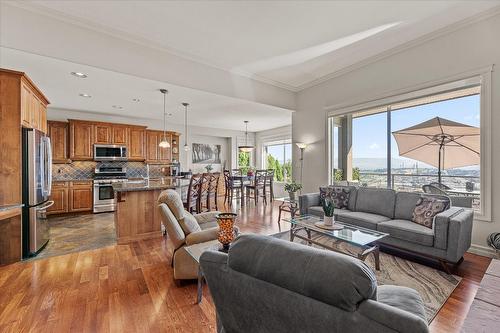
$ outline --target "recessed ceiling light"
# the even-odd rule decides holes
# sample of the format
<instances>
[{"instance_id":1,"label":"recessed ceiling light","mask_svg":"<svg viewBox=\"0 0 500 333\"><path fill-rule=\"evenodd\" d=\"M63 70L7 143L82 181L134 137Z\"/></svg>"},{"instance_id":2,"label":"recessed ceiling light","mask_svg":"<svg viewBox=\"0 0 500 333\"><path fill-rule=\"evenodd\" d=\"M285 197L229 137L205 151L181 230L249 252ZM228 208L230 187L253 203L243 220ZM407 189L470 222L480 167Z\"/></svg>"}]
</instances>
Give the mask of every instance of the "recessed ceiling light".
<instances>
[{"instance_id":1,"label":"recessed ceiling light","mask_svg":"<svg viewBox=\"0 0 500 333\"><path fill-rule=\"evenodd\" d=\"M113 108L118 109L123 109L123 107L118 105L112 105Z\"/></svg>"},{"instance_id":2,"label":"recessed ceiling light","mask_svg":"<svg viewBox=\"0 0 500 333\"><path fill-rule=\"evenodd\" d=\"M140 99L136 98L135 98L131 100L135 102L140 102Z\"/></svg>"},{"instance_id":3,"label":"recessed ceiling light","mask_svg":"<svg viewBox=\"0 0 500 333\"><path fill-rule=\"evenodd\" d=\"M79 78L86 78L89 77L85 74L80 72L71 72L71 76L72 75Z\"/></svg>"},{"instance_id":4,"label":"recessed ceiling light","mask_svg":"<svg viewBox=\"0 0 500 333\"><path fill-rule=\"evenodd\" d=\"M88 98L93 97L91 95L84 93L80 93L79 96L86 98Z\"/></svg>"}]
</instances>

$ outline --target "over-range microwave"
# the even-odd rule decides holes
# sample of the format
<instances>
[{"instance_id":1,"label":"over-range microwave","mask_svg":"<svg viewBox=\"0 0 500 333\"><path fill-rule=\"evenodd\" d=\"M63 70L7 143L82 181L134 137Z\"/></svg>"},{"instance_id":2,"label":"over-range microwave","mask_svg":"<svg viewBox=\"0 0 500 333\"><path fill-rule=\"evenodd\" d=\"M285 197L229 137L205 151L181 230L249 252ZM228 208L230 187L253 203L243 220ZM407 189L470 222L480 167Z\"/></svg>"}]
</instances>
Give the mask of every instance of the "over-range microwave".
<instances>
[{"instance_id":1,"label":"over-range microwave","mask_svg":"<svg viewBox=\"0 0 500 333\"><path fill-rule=\"evenodd\" d=\"M127 161L127 147L120 145L98 144L94 144L94 161Z\"/></svg>"}]
</instances>

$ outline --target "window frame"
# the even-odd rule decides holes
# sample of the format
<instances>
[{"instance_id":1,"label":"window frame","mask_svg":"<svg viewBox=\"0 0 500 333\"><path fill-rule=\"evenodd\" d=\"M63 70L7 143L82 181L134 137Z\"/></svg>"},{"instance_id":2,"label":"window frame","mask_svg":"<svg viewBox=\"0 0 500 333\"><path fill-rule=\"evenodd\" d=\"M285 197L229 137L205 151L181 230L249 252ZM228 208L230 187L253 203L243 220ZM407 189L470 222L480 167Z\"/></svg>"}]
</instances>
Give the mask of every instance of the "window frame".
<instances>
[{"instance_id":1,"label":"window frame","mask_svg":"<svg viewBox=\"0 0 500 333\"><path fill-rule=\"evenodd\" d=\"M475 212L473 219L488 222L492 222L491 213L491 160L492 146L491 142L492 138L491 127L491 100L492 96L491 91L492 87L491 83L492 77L493 65L487 67L462 73L446 78L414 86L409 88L401 89L375 96L362 100L354 101L325 107L326 129L327 147L326 151L328 166L328 178L331 183L332 157L332 147L331 123L330 118L351 114L372 108L382 107L385 105L400 103L406 100L420 98L424 96L466 87L475 83L480 85L480 129L481 133L480 142L481 146L480 157L481 206L479 211Z\"/></svg>"},{"instance_id":2,"label":"window frame","mask_svg":"<svg viewBox=\"0 0 500 333\"><path fill-rule=\"evenodd\" d=\"M261 164L261 168L264 169L268 169L267 162L267 155L266 148L270 146L278 146L283 145L283 152L284 162L286 162L286 152L285 147L286 145L290 145L291 151L293 148L292 139L283 139L285 140L269 141L263 142L262 146L261 157L262 155ZM293 151L292 151L289 157L291 162L293 163ZM275 181L277 182L281 182L286 183L286 179L282 181ZM292 174L288 175L291 180L293 172L292 170ZM292 167L293 169L293 165L292 163Z\"/></svg>"}]
</instances>

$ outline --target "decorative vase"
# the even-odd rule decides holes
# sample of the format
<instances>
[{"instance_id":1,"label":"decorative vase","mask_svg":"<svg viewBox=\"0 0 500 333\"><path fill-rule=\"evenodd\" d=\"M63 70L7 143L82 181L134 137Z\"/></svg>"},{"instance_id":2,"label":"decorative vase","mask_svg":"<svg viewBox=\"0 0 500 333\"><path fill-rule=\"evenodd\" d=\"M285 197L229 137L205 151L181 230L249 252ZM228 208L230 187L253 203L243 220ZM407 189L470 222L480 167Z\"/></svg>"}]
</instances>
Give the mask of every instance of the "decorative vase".
<instances>
[{"instance_id":1,"label":"decorative vase","mask_svg":"<svg viewBox=\"0 0 500 333\"><path fill-rule=\"evenodd\" d=\"M334 223L334 216L324 216L324 225L327 226L332 226Z\"/></svg>"},{"instance_id":2,"label":"decorative vase","mask_svg":"<svg viewBox=\"0 0 500 333\"><path fill-rule=\"evenodd\" d=\"M222 250L226 252L229 250L230 244L234 239L235 235L234 230L234 224L237 214L231 213L220 213L217 217L217 222L219 226L218 240L222 245Z\"/></svg>"},{"instance_id":3,"label":"decorative vase","mask_svg":"<svg viewBox=\"0 0 500 333\"><path fill-rule=\"evenodd\" d=\"M289 197L291 201L295 201L296 199L296 192L287 192L289 193Z\"/></svg>"}]
</instances>

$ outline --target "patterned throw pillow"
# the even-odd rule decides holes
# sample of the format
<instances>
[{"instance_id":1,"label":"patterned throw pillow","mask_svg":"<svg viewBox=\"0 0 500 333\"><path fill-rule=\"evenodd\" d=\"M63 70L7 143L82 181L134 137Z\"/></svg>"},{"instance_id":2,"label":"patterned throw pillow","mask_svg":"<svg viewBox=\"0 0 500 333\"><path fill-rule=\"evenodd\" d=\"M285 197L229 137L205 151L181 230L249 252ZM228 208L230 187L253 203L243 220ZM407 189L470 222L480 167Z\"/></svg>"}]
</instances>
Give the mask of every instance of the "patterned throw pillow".
<instances>
[{"instance_id":1,"label":"patterned throw pillow","mask_svg":"<svg viewBox=\"0 0 500 333\"><path fill-rule=\"evenodd\" d=\"M351 190L349 187L337 186L329 186L327 187L320 187L320 197L321 203L327 196L331 199L335 205L335 209L347 209L348 207Z\"/></svg>"},{"instance_id":2,"label":"patterned throw pillow","mask_svg":"<svg viewBox=\"0 0 500 333\"><path fill-rule=\"evenodd\" d=\"M432 229L434 217L438 214L448 209L450 205L450 201L446 199L442 199L433 197L429 197L421 196L418 200L414 209L413 214L412 221L416 223Z\"/></svg>"}]
</instances>

